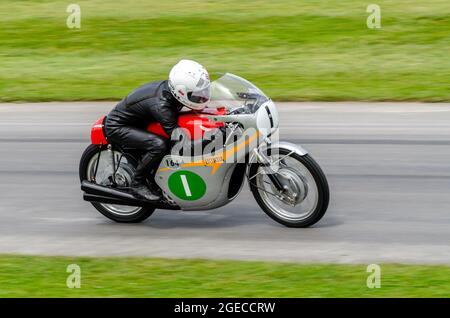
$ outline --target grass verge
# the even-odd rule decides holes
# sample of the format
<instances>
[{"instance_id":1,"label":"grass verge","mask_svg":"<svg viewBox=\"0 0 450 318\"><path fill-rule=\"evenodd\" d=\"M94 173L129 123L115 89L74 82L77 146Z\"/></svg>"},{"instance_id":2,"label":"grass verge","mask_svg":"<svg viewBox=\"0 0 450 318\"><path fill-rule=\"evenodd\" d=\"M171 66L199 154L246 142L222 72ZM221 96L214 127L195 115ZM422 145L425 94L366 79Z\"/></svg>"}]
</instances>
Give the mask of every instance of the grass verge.
<instances>
[{"instance_id":1,"label":"grass verge","mask_svg":"<svg viewBox=\"0 0 450 318\"><path fill-rule=\"evenodd\" d=\"M450 61L450 8L447 0L407 1L380 0L382 29L368 29L366 25L368 3L356 0L308 1L289 0L271 1L252 0L196 1L173 1L137 0L121 1L83 0L77 1L81 8L81 29L67 29L66 24L68 2L60 0L40 1L0 1L0 101L109 100L119 99L137 86L148 81L166 78L171 65L182 58L197 59L208 67L212 73L228 71L245 77L254 82L273 98L279 100L391 100L450 101Z\"/></svg>"},{"instance_id":2,"label":"grass verge","mask_svg":"<svg viewBox=\"0 0 450 318\"><path fill-rule=\"evenodd\" d=\"M381 266L381 289L369 289L366 284L367 276L366 265L328 265L263 262L168 259L148 258L103 258L22 256L2 255L0 259L0 297L448 297L450 293L450 266L420 266L387 264ZM69 289L65 283L69 275L66 271L69 264L78 264L81 270L81 289Z\"/></svg>"}]
</instances>

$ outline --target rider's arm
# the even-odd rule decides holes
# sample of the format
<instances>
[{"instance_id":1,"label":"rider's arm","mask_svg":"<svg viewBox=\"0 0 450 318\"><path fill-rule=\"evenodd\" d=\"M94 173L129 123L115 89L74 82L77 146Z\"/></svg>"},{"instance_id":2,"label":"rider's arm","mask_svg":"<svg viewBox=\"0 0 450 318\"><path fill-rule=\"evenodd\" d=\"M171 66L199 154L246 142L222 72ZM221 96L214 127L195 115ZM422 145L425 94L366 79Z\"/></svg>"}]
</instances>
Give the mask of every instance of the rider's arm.
<instances>
[{"instance_id":1,"label":"rider's arm","mask_svg":"<svg viewBox=\"0 0 450 318\"><path fill-rule=\"evenodd\" d=\"M178 112L169 104L164 103L152 108L152 116L156 121L160 123L166 133L170 137L172 133L178 126Z\"/></svg>"}]
</instances>

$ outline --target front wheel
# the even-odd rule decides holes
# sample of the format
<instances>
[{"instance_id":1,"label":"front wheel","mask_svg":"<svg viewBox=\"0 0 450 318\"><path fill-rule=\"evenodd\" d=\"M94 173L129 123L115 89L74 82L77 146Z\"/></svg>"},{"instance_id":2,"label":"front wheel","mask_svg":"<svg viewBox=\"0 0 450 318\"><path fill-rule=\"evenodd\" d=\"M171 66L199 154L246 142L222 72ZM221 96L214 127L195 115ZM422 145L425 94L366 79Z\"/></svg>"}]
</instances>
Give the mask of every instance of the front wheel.
<instances>
[{"instance_id":1,"label":"front wheel","mask_svg":"<svg viewBox=\"0 0 450 318\"><path fill-rule=\"evenodd\" d=\"M89 145L84 152L80 161L79 170L79 176L81 182L85 180L106 186L113 186L112 180L113 172L115 170L115 183L123 187L129 187L134 173L135 163L123 157L121 153L117 151L108 150L104 147L100 147L95 145ZM103 215L110 219L120 223L137 223L146 219L151 216L155 209L132 206L118 205L94 202L90 203ZM114 154L116 160L111 160ZM113 163L117 165L113 168Z\"/></svg>"},{"instance_id":2,"label":"front wheel","mask_svg":"<svg viewBox=\"0 0 450 318\"><path fill-rule=\"evenodd\" d=\"M327 210L329 199L329 187L325 176L320 167L311 156L307 155L301 156L286 149L280 148L277 155L272 155L270 159L272 163L278 163L278 167L275 171L275 175L284 187L284 191L280 191L276 188L263 167L258 163L252 163L249 170L249 182L250 188L258 204L269 217L282 224L288 227L308 227L319 221L323 216Z\"/></svg>"}]
</instances>

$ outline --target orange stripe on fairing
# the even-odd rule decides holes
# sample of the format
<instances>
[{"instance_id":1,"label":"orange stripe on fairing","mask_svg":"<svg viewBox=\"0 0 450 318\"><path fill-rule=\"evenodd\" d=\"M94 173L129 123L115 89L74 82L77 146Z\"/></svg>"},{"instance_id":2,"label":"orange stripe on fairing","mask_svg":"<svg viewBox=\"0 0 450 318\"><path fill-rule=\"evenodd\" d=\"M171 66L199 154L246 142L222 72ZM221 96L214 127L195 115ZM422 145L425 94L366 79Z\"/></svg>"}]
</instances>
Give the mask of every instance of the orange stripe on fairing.
<instances>
[{"instance_id":1,"label":"orange stripe on fairing","mask_svg":"<svg viewBox=\"0 0 450 318\"><path fill-rule=\"evenodd\" d=\"M246 146L256 138L260 135L258 131L251 136L243 142L235 146L231 149L227 149L223 154L220 162L208 162L204 160L186 163L179 165L184 168L188 167L203 166L207 166L212 167L211 174L214 174L227 159L241 149ZM173 168L165 167L163 168L159 168L158 171L159 172L170 170ZM212 157L220 157L220 155Z\"/></svg>"}]
</instances>

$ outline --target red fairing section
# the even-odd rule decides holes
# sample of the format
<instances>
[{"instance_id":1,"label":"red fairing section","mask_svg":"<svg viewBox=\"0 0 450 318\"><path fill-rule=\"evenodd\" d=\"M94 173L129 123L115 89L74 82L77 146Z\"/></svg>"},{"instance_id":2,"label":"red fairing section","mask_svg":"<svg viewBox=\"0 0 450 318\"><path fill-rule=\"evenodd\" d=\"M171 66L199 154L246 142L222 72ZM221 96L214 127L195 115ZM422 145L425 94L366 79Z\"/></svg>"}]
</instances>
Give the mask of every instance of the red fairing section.
<instances>
[{"instance_id":1,"label":"red fairing section","mask_svg":"<svg viewBox=\"0 0 450 318\"><path fill-rule=\"evenodd\" d=\"M108 143L104 134L103 130L103 126L104 120L106 116L103 116L97 120L92 127L91 132L91 143L95 145L107 145Z\"/></svg>"},{"instance_id":2,"label":"red fairing section","mask_svg":"<svg viewBox=\"0 0 450 318\"><path fill-rule=\"evenodd\" d=\"M218 128L224 126L224 123L218 122L212 122L207 119L207 115L222 115L226 114L226 109L224 108L210 109L205 109L200 112L189 111L180 113L178 120L178 125L188 131L191 139L200 139L203 137L205 130ZM93 124L91 131L91 143L95 145L107 145L108 142L104 134L104 120L106 116L102 116ZM147 130L165 138L169 138L160 124L155 121L148 126Z\"/></svg>"},{"instance_id":3,"label":"red fairing section","mask_svg":"<svg viewBox=\"0 0 450 318\"><path fill-rule=\"evenodd\" d=\"M189 133L191 139L200 139L203 137L205 130L218 128L224 126L224 123L218 122L212 122L207 119L207 116L212 115L223 115L226 113L226 109L223 106L222 108L212 109L205 109L200 112L196 112L192 111L179 113L178 122L179 127L186 129ZM162 127L159 123L154 122L149 125L147 129L148 131L163 137L169 138Z\"/></svg>"}]
</instances>

